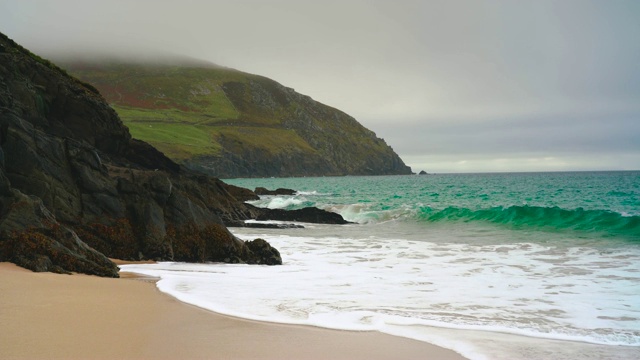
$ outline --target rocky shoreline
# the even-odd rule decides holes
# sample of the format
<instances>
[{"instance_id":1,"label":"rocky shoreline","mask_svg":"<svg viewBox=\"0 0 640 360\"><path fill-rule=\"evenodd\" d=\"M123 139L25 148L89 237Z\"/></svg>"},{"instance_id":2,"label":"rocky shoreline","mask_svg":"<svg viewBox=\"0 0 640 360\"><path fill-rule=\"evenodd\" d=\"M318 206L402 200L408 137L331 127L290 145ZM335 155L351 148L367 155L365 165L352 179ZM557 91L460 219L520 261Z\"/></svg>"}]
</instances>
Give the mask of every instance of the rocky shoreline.
<instances>
[{"instance_id":1,"label":"rocky shoreline","mask_svg":"<svg viewBox=\"0 0 640 360\"><path fill-rule=\"evenodd\" d=\"M258 196L253 191L228 185L216 178L200 174L178 165L147 143L133 139L115 112L92 86L83 83L0 34L0 261L9 261L34 271L75 272L118 278L118 268L109 258L129 260L164 260L198 262L214 261L274 265L283 263L279 252L262 239L244 242L230 233L225 226L240 226L248 219L336 223L347 223L339 215L316 209L305 209L290 212L257 208L243 202Z\"/></svg>"}]
</instances>

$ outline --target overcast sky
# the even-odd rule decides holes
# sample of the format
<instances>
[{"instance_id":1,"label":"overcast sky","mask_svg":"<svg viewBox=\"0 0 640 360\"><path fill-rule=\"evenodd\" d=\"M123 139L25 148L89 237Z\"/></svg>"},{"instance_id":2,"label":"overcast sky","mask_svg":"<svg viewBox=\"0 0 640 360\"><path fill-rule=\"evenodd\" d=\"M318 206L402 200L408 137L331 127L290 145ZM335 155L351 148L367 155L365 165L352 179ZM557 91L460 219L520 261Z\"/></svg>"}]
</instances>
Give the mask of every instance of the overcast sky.
<instances>
[{"instance_id":1,"label":"overcast sky","mask_svg":"<svg viewBox=\"0 0 640 360\"><path fill-rule=\"evenodd\" d=\"M299 0L263 1L61 0L0 0L0 31L38 54L99 50L117 53L168 51L267 76L317 100L347 112L387 141L414 171L453 172L640 169L640 1L599 0L417 1Z\"/></svg>"}]
</instances>

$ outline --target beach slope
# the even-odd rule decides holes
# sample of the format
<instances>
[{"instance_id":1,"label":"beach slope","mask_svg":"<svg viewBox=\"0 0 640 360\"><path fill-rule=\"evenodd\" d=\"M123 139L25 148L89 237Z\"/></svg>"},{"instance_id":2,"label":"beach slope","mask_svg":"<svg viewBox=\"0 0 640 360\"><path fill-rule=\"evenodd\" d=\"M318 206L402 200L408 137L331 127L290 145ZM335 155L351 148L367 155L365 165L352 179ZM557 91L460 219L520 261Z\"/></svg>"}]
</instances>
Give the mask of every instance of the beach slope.
<instances>
[{"instance_id":1,"label":"beach slope","mask_svg":"<svg viewBox=\"0 0 640 360\"><path fill-rule=\"evenodd\" d=\"M0 340L0 359L67 359L72 358L95 359L369 359L464 359L452 351L425 343L373 332L356 332L336 331L310 327L264 323L228 317L185 304L157 290L153 281L142 281L128 278L114 279L83 275L59 275L48 273L34 273L9 263L0 263L0 326L2 333Z\"/></svg>"}]
</instances>

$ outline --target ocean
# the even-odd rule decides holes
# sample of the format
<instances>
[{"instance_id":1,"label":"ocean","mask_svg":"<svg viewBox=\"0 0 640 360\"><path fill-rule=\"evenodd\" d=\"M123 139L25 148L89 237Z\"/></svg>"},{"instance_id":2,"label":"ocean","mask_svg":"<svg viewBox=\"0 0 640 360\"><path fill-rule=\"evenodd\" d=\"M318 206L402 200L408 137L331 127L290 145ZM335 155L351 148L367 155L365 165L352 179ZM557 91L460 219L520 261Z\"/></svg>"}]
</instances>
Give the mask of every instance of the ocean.
<instances>
[{"instance_id":1,"label":"ocean","mask_svg":"<svg viewBox=\"0 0 640 360\"><path fill-rule=\"evenodd\" d=\"M232 228L232 232L242 239L264 238L281 251L283 266L166 263L122 266L122 270L160 277L157 288L181 300L220 313L250 319L358 331L375 331L425 341L454 350L471 359L640 359L640 172L611 172L452 174L411 176L233 179L224 181L251 189L260 186L272 189L283 187L298 190L295 196L265 196L252 204L262 207L292 209L313 206L339 213L355 224L343 225L302 224L304 229Z\"/></svg>"}]
</instances>

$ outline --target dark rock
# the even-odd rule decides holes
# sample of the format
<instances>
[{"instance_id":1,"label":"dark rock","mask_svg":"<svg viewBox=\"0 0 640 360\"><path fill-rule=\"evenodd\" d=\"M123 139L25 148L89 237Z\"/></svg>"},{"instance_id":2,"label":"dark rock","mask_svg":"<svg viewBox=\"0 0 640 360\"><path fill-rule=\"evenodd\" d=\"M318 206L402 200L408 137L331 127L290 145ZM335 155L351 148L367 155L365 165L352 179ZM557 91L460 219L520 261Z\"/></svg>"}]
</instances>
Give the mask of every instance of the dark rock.
<instances>
[{"instance_id":1,"label":"dark rock","mask_svg":"<svg viewBox=\"0 0 640 360\"><path fill-rule=\"evenodd\" d=\"M45 208L40 199L24 195L15 189L13 202L9 204L8 211L3 211L2 218L0 222L0 261L11 261L18 265L38 272L49 271L61 273L78 272L109 277L118 277L118 268L109 259L80 240L75 232L55 221L52 214ZM4 201L9 200L5 196Z\"/></svg>"},{"instance_id":2,"label":"dark rock","mask_svg":"<svg viewBox=\"0 0 640 360\"><path fill-rule=\"evenodd\" d=\"M295 224L281 223L283 224L273 223L257 223L249 222L251 223L241 222L237 222L229 224L224 224L228 227L239 227L256 228L279 229L287 229L300 228L304 228L304 226Z\"/></svg>"},{"instance_id":3,"label":"dark rock","mask_svg":"<svg viewBox=\"0 0 640 360\"><path fill-rule=\"evenodd\" d=\"M238 197L248 198L252 191L235 189L213 178L182 171L179 166L148 144L133 139L115 113L93 89L70 77L52 64L37 57L0 34L0 43L7 51L0 55L0 182L0 261L11 261L36 271L79 272L104 276L118 276L118 269L106 256L133 260L146 259L192 261L225 261L255 263L277 263L268 247L260 246L251 250L224 227L221 217L237 221L250 218L253 212L227 190L232 189Z\"/></svg>"},{"instance_id":4,"label":"dark rock","mask_svg":"<svg viewBox=\"0 0 640 360\"><path fill-rule=\"evenodd\" d=\"M346 224L340 215L312 208L292 211L261 209L242 202L257 197L252 191L225 184L218 179L183 169L148 144L132 139L127 129L114 112L95 90L64 73L54 65L37 57L0 34L0 43L6 50L0 57L0 261L10 261L35 271L76 272L114 277L118 277L118 268L109 258L132 260L148 259L203 262L212 261L258 264L282 264L279 252L263 241L244 242L229 232L224 224L239 224L248 219L261 219Z\"/></svg>"},{"instance_id":5,"label":"dark rock","mask_svg":"<svg viewBox=\"0 0 640 360\"><path fill-rule=\"evenodd\" d=\"M254 192L248 189L243 188L229 184L225 184L227 190L233 197L242 202L246 201L259 200L259 196Z\"/></svg>"},{"instance_id":6,"label":"dark rock","mask_svg":"<svg viewBox=\"0 0 640 360\"><path fill-rule=\"evenodd\" d=\"M180 166L168 158L162 153L147 143L133 138L129 143L125 153L126 159L147 169L158 170L162 170L174 174L180 172Z\"/></svg>"},{"instance_id":7,"label":"dark rock","mask_svg":"<svg viewBox=\"0 0 640 360\"><path fill-rule=\"evenodd\" d=\"M257 187L254 191L256 195L294 195L298 192L297 191L290 189L283 188L279 188L275 190L269 190L263 187Z\"/></svg>"},{"instance_id":8,"label":"dark rock","mask_svg":"<svg viewBox=\"0 0 640 360\"><path fill-rule=\"evenodd\" d=\"M154 201L142 201L139 203L133 204L131 208L133 217L132 218L141 239L143 245L139 251L147 258L156 260L169 259L173 258L173 252L170 244L166 238L166 225L163 208Z\"/></svg>"},{"instance_id":9,"label":"dark rock","mask_svg":"<svg viewBox=\"0 0 640 360\"><path fill-rule=\"evenodd\" d=\"M256 220L268 220L291 221L295 221L312 223L331 224L350 224L341 215L316 208L310 207L296 210L270 209L261 209L260 213L256 218Z\"/></svg>"},{"instance_id":10,"label":"dark rock","mask_svg":"<svg viewBox=\"0 0 640 360\"><path fill-rule=\"evenodd\" d=\"M429 174L425 171L423 170L419 172L419 175L427 175Z\"/></svg>"},{"instance_id":11,"label":"dark rock","mask_svg":"<svg viewBox=\"0 0 640 360\"><path fill-rule=\"evenodd\" d=\"M246 242L246 246L250 253L249 257L249 262L253 264L276 265L282 265L282 259L280 254L278 250L272 247L269 243L262 239L259 238L252 241Z\"/></svg>"}]
</instances>

